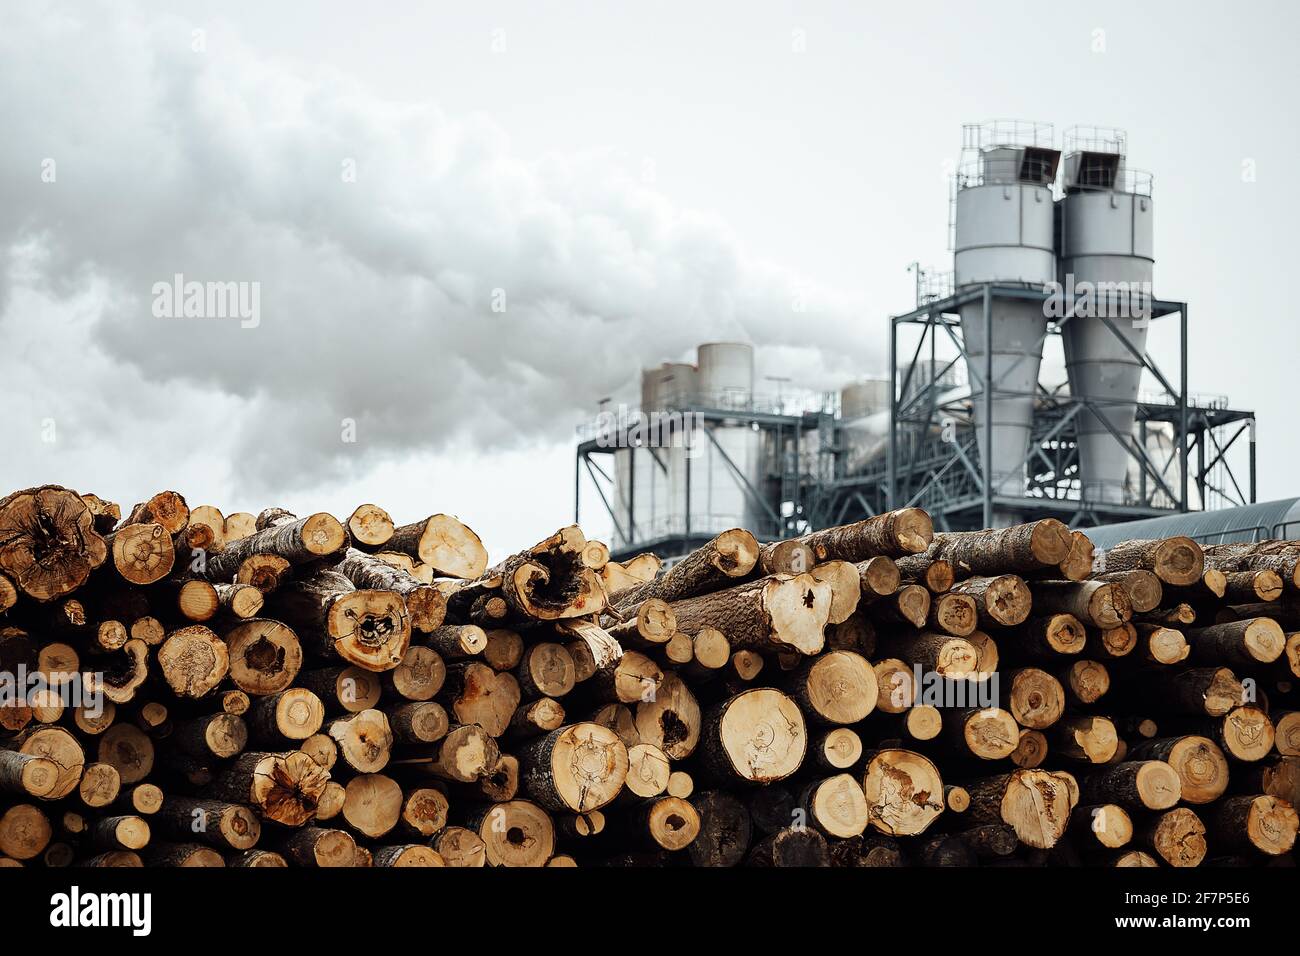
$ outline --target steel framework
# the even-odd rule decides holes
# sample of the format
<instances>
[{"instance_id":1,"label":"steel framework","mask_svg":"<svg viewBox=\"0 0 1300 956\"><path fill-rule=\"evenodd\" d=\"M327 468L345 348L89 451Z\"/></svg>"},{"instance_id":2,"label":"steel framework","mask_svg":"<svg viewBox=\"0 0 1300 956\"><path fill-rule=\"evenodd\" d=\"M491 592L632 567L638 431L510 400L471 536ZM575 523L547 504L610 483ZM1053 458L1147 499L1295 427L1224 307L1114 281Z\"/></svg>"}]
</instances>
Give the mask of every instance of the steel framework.
<instances>
[{"instance_id":1,"label":"steel framework","mask_svg":"<svg viewBox=\"0 0 1300 956\"><path fill-rule=\"evenodd\" d=\"M983 420L988 446L993 396L1011 394L994 380L991 387L963 391L946 380L948 371L964 366L972 383L992 379L992 352L973 363L964 344L958 309L969 302L982 302L987 342L995 298L1048 299L1049 292L1025 286L984 284L958 290L918 273L918 308L889 319L891 405L887 454L855 473L848 472L847 436L831 406L789 415L768 410L724 408L696 399L683 402L675 410L697 413L703 421L703 440L713 441L712 428L722 422L751 424L765 433L763 480L758 488L731 462L728 469L763 516L762 526L750 529L766 541L855 520L898 507L924 506L941 530L959 530L993 526L995 511L1060 519L1075 528L1204 509L1256 503L1255 414L1227 407L1226 399L1196 400L1189 393L1187 375L1188 308L1186 302L1150 300L1150 321L1178 320L1180 364L1176 377L1168 375L1151 356L1130 346L1113 319L1088 315L1086 321L1103 321L1159 385L1159 392L1141 397L1136 406L1137 437L1111 432L1136 466L1137 481L1120 502L1088 500L1079 477L1076 422L1082 410L1100 411L1101 403L1037 383L1024 497L998 495L984 478L971 403L985 401ZM636 488L627 489L627 508L619 509L612 494L613 478L597 458L620 450L589 436L577 445L575 461L575 522L582 516L582 474L587 473L621 540L635 542L616 557L649 550L669 559L700 545L722 529L691 527L689 497L682 525L647 534L631 525ZM1243 487L1227 456L1244 438L1248 446L1248 473ZM1076 299L1063 316L1049 323L1046 335L1059 335L1080 305ZM1147 436L1157 428L1169 438L1167 454L1152 453ZM654 448L629 448L632 455L649 454L665 469ZM909 332L915 340L902 355L900 337ZM940 359L940 343L956 356Z\"/></svg>"}]
</instances>

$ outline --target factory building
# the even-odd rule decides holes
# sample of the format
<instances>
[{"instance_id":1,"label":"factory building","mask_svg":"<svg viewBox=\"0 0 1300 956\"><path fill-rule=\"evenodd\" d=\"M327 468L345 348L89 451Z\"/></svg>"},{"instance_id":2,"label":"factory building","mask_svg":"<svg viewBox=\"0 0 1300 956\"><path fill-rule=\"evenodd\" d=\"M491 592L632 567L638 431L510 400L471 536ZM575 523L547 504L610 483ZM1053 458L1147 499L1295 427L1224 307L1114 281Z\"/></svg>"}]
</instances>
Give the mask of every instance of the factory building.
<instances>
[{"instance_id":1,"label":"factory building","mask_svg":"<svg viewBox=\"0 0 1300 956\"><path fill-rule=\"evenodd\" d=\"M574 508L581 514L584 485L595 492L613 524L612 545L619 555L652 549L668 559L730 527L747 527L766 540L853 520L895 507L924 506L941 529L981 528L1052 516L1079 528L1254 504L1254 414L1192 392L1187 374L1187 303L1155 294L1153 176L1130 166L1126 134L1107 128L1073 127L1058 142L1052 125L1022 120L967 124L950 196L951 270L916 269L915 308L887 320L887 371L826 392L756 389L752 347L740 342L699 345L694 362L669 362L642 372L640 408L630 415L645 426L663 418L669 427L642 431L655 440L631 440L622 418L605 415L580 430ZM1165 368L1149 346L1159 337L1178 361Z\"/></svg>"}]
</instances>

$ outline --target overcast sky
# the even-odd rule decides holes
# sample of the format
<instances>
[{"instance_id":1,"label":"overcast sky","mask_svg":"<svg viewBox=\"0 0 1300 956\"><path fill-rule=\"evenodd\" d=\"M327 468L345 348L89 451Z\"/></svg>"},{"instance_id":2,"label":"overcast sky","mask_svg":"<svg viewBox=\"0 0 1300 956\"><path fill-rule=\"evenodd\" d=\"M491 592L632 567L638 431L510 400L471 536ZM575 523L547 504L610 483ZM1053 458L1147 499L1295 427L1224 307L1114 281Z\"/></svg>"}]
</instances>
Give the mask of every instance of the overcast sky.
<instances>
[{"instance_id":1,"label":"overcast sky","mask_svg":"<svg viewBox=\"0 0 1300 956\"><path fill-rule=\"evenodd\" d=\"M965 121L1022 116L1066 126L1091 123L1128 129L1131 165L1155 173L1156 295L1190 302L1192 387L1260 413L1260 498L1296 494L1300 444L1294 436L1295 321L1278 293L1293 274L1297 226L1296 5L1177 3L509 3L199 2L42 4L6 2L0 53L0 487L58 482L130 504L165 486L230 512L279 505L301 513L378 502L403 522L441 510L477 527L493 553L532 543L572 518L573 427L646 365L686 355L697 341L740 338L758 345L762 370L820 390L884 370L886 316L912 307L911 260L946 268L947 183ZM259 283L261 322L155 316L154 283L186 280ZM1157 325L1152 344L1161 360L1177 364L1171 333ZM591 496L583 523L601 534L608 526Z\"/></svg>"}]
</instances>

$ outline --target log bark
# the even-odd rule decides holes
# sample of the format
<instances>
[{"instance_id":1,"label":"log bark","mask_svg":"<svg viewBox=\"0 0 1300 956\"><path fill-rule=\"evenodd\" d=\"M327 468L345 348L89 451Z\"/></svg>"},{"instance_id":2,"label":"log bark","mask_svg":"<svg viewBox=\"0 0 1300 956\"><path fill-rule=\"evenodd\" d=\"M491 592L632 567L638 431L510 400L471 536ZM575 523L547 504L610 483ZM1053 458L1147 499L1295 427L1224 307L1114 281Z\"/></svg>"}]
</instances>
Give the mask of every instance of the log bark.
<instances>
[{"instance_id":1,"label":"log bark","mask_svg":"<svg viewBox=\"0 0 1300 956\"><path fill-rule=\"evenodd\" d=\"M699 834L687 848L693 865L700 867L735 867L743 862L752 837L752 828L748 812L740 800L725 791L711 791L698 795L693 802L700 819Z\"/></svg>"},{"instance_id":2,"label":"log bark","mask_svg":"<svg viewBox=\"0 0 1300 956\"><path fill-rule=\"evenodd\" d=\"M1082 784L1083 798L1090 803L1116 803L1132 809L1165 810L1177 803L1181 796L1181 781L1177 772L1167 763L1161 760L1131 760L1093 771L1086 775Z\"/></svg>"},{"instance_id":3,"label":"log bark","mask_svg":"<svg viewBox=\"0 0 1300 956\"><path fill-rule=\"evenodd\" d=\"M1263 854L1274 857L1289 853L1294 847L1300 823L1295 807L1289 802L1270 795L1258 794L1229 797L1218 804L1208 818L1208 829L1215 846L1234 851Z\"/></svg>"},{"instance_id":4,"label":"log bark","mask_svg":"<svg viewBox=\"0 0 1300 956\"><path fill-rule=\"evenodd\" d=\"M724 588L749 575L758 561L759 545L751 533L741 529L733 529L722 533L678 562L657 578L624 590L617 594L615 607L625 613L651 597L670 603Z\"/></svg>"},{"instance_id":5,"label":"log bark","mask_svg":"<svg viewBox=\"0 0 1300 956\"><path fill-rule=\"evenodd\" d=\"M1273 662L1280 658L1286 646L1286 635L1275 621L1267 617L1257 617L1199 628L1188 629L1187 635L1191 648L1191 657L1196 663L1208 665L1234 665L1250 667Z\"/></svg>"},{"instance_id":6,"label":"log bark","mask_svg":"<svg viewBox=\"0 0 1300 956\"><path fill-rule=\"evenodd\" d=\"M261 822L249 807L242 804L211 799L171 796L152 818L154 826L162 837L179 841L196 841L224 850L245 851L256 845L261 835Z\"/></svg>"},{"instance_id":7,"label":"log bark","mask_svg":"<svg viewBox=\"0 0 1300 956\"><path fill-rule=\"evenodd\" d=\"M766 837L754 845L746 860L746 865L758 867L827 867L831 865L830 848L824 836L816 830L806 827L792 828L780 830Z\"/></svg>"},{"instance_id":8,"label":"log bark","mask_svg":"<svg viewBox=\"0 0 1300 956\"><path fill-rule=\"evenodd\" d=\"M555 811L585 812L601 808L614 799L627 777L629 764L628 751L616 733L598 724L583 722L551 732L527 745L519 754L522 784L525 791L543 807Z\"/></svg>"},{"instance_id":9,"label":"log bark","mask_svg":"<svg viewBox=\"0 0 1300 956\"><path fill-rule=\"evenodd\" d=\"M917 508L908 508L878 515L853 524L813 532L798 538L766 544L760 550L759 563L765 573L801 573L824 561L837 560L860 562L878 556L894 558L924 552L934 538L933 525L928 514Z\"/></svg>"},{"instance_id":10,"label":"log bark","mask_svg":"<svg viewBox=\"0 0 1300 956\"><path fill-rule=\"evenodd\" d=\"M1039 613L1061 613L1070 614L1087 625L1103 629L1116 627L1130 620L1132 616L1132 608L1125 590L1121 585L1102 581L1091 580L1075 582L1058 582L1050 581L1034 582L1032 603Z\"/></svg>"},{"instance_id":11,"label":"log bark","mask_svg":"<svg viewBox=\"0 0 1300 956\"><path fill-rule=\"evenodd\" d=\"M431 633L443 624L447 611L447 600L437 588L420 582L409 574L354 548L348 551L337 567L338 572L348 578L357 589L394 592L404 599L412 628L423 633Z\"/></svg>"},{"instance_id":12,"label":"log bark","mask_svg":"<svg viewBox=\"0 0 1300 956\"><path fill-rule=\"evenodd\" d=\"M883 625L908 625L917 629L923 628L929 615L932 601L929 591L919 585L904 585L895 592L867 605L865 610L871 619Z\"/></svg>"},{"instance_id":13,"label":"log bark","mask_svg":"<svg viewBox=\"0 0 1300 956\"><path fill-rule=\"evenodd\" d=\"M1020 841L1030 847L1038 849L1052 849L1064 834L1077 799L1072 795L1069 774L1033 769L1021 769L1009 774L980 779L968 785L971 801L967 815L975 823L1006 824L1012 827Z\"/></svg>"},{"instance_id":14,"label":"log bark","mask_svg":"<svg viewBox=\"0 0 1300 956\"><path fill-rule=\"evenodd\" d=\"M204 574L209 580L226 582L235 578L245 560L255 555L275 555L293 565L306 565L339 557L347 547L348 535L341 523L326 513L317 513L304 518L268 525L248 536L229 543L224 549L208 557Z\"/></svg>"},{"instance_id":15,"label":"log bark","mask_svg":"<svg viewBox=\"0 0 1300 956\"><path fill-rule=\"evenodd\" d=\"M452 516L438 513L424 520L395 528L386 545L389 549L410 555L431 566L439 576L473 580L483 574L487 566L487 552L477 534Z\"/></svg>"},{"instance_id":16,"label":"log bark","mask_svg":"<svg viewBox=\"0 0 1300 956\"><path fill-rule=\"evenodd\" d=\"M1165 584L1175 586L1188 586L1200 581L1204 567L1204 555L1200 546L1191 538L1178 536L1164 539L1137 540L1120 543L1107 550L1104 555L1104 570L1108 572L1141 569L1151 571Z\"/></svg>"},{"instance_id":17,"label":"log bark","mask_svg":"<svg viewBox=\"0 0 1300 956\"><path fill-rule=\"evenodd\" d=\"M979 625L984 628L1013 627L1021 624L1027 619L1034 606L1034 597L1023 579L1013 573L994 576L968 578L954 584L949 593L962 594L970 597L975 601Z\"/></svg>"},{"instance_id":18,"label":"log bark","mask_svg":"<svg viewBox=\"0 0 1300 956\"><path fill-rule=\"evenodd\" d=\"M942 533L934 535L933 555L950 561L959 577L971 575L1030 574L1057 566L1068 558L1073 543L1069 529L1055 518L1036 521L1000 530Z\"/></svg>"},{"instance_id":19,"label":"log bark","mask_svg":"<svg viewBox=\"0 0 1300 956\"><path fill-rule=\"evenodd\" d=\"M294 581L277 589L271 603L273 615L291 626L302 641L319 653L335 656L350 664L375 672L389 671L399 664L410 643L411 623L402 597L392 591L355 588L345 576L336 572L323 571L306 580Z\"/></svg>"}]
</instances>

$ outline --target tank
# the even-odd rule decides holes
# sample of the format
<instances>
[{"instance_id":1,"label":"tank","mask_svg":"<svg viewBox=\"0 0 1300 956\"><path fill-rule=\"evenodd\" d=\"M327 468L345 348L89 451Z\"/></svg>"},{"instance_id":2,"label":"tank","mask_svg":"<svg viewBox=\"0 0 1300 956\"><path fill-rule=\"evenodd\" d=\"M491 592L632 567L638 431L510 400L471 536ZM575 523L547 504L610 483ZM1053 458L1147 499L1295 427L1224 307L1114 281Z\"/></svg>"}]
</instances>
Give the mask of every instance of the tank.
<instances>
[{"instance_id":1,"label":"tank","mask_svg":"<svg viewBox=\"0 0 1300 956\"><path fill-rule=\"evenodd\" d=\"M748 423L738 419L712 423L712 433L716 445L703 435L696 435L690 461L691 529L693 533L715 533L734 527L761 530L764 525L765 513L746 489L737 472L758 492L763 488L762 435ZM746 411L753 408L754 367L752 346L744 343L709 343L698 346L697 355L699 402L708 407L726 410Z\"/></svg>"},{"instance_id":2,"label":"tank","mask_svg":"<svg viewBox=\"0 0 1300 956\"><path fill-rule=\"evenodd\" d=\"M852 421L885 410L890 408L890 397L889 393L890 383L888 379L866 379L847 385L840 390L840 414L843 421Z\"/></svg>"},{"instance_id":3,"label":"tank","mask_svg":"<svg viewBox=\"0 0 1300 956\"><path fill-rule=\"evenodd\" d=\"M1124 341L1140 354L1145 354L1154 257L1150 176L1126 169L1123 134L1116 131L1071 131L1067 141L1077 145L1065 158L1064 195L1059 201L1061 247L1059 280L1067 296L1092 292L1092 308L1084 307L1063 327L1063 344L1071 393L1094 402L1095 410L1083 409L1077 417L1078 446L1083 497L1087 501L1122 504L1134 494L1128 478L1130 455L1117 436L1132 436L1143 366ZM1109 318L1116 330L1109 329L1100 314Z\"/></svg>"},{"instance_id":4,"label":"tank","mask_svg":"<svg viewBox=\"0 0 1300 956\"><path fill-rule=\"evenodd\" d=\"M966 127L967 158L957 179L955 194L954 282L958 291L987 283L1046 289L1056 278L1053 191L1060 155L1051 145L1051 126L1031 123L993 124ZM1022 497L1025 489L1024 461L1027 456L1037 380L1048 319L1040 301L997 296L991 303L991 341L986 341L983 299L962 305L960 312L981 462L996 495ZM988 354L992 360L991 442L986 442L983 382Z\"/></svg>"}]
</instances>

